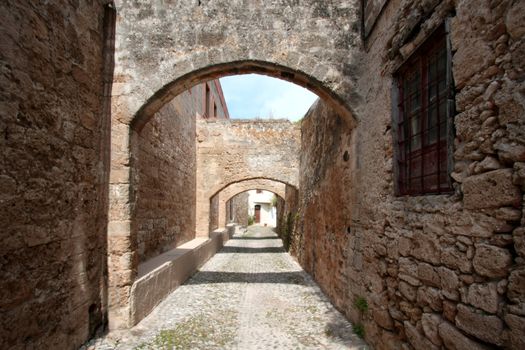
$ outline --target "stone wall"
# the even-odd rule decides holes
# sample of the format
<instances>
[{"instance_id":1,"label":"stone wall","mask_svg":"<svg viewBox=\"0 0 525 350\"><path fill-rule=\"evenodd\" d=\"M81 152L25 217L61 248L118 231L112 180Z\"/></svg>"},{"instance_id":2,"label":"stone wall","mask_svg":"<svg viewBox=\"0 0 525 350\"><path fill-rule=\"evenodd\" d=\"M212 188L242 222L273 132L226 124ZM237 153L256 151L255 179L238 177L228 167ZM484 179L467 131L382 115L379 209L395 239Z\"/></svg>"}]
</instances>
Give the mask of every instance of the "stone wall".
<instances>
[{"instance_id":1,"label":"stone wall","mask_svg":"<svg viewBox=\"0 0 525 350\"><path fill-rule=\"evenodd\" d=\"M291 186L285 186L285 195L282 197L278 196L277 199L276 209L277 213L277 222L276 231L280 238L282 239L284 248L292 254L295 255L301 250L302 242L300 231L296 229L296 225L300 222L299 218L300 218L298 211L298 200L299 190ZM296 235L293 239L292 236L295 232L297 236ZM290 243L294 243L293 247Z\"/></svg>"},{"instance_id":2,"label":"stone wall","mask_svg":"<svg viewBox=\"0 0 525 350\"><path fill-rule=\"evenodd\" d=\"M136 239L138 257L141 262L195 238L196 170L195 122L197 110L202 108L202 84L179 95L163 107L136 136L132 144L134 148L132 172L134 172L135 208L132 218L132 229Z\"/></svg>"},{"instance_id":3,"label":"stone wall","mask_svg":"<svg viewBox=\"0 0 525 350\"><path fill-rule=\"evenodd\" d=\"M225 222L227 223L234 222L244 227L248 226L248 193L246 191L236 195L226 202L226 215ZM231 216L230 213L230 201L231 203Z\"/></svg>"},{"instance_id":4,"label":"stone wall","mask_svg":"<svg viewBox=\"0 0 525 350\"><path fill-rule=\"evenodd\" d=\"M105 110L103 71L111 75L110 59L104 68L104 42L103 33L104 7L101 1L83 2L54 1L50 2L24 2L7 0L0 3L0 133L0 237L0 349L44 349L77 348L104 322L105 304L105 287L108 163L109 137L109 116Z\"/></svg>"},{"instance_id":5,"label":"stone wall","mask_svg":"<svg viewBox=\"0 0 525 350\"><path fill-rule=\"evenodd\" d=\"M300 198L300 226L296 228L297 256L338 306L355 322L364 325L367 340L377 349L397 349L405 347L419 349L479 349L498 346L521 350L524 346L525 318L523 232L523 164L525 157L523 76L525 59L523 54L525 27L523 1L412 1L390 0L385 6L365 44L367 58L359 84L365 103L359 114L360 123L353 131L321 128L313 119L306 119L303 126L301 173L307 172L310 176L301 177L300 188L307 189ZM393 75L398 66L450 15L451 19L452 67L456 90L456 103L454 153L453 194L404 197L395 197L392 125L392 97ZM334 145L322 158L316 148ZM321 222L317 212L334 205ZM328 124L334 125L338 119L334 113L327 113ZM344 160L346 150L351 164L347 170ZM351 204L346 210L337 210L338 205ZM357 307L366 301L367 308Z\"/></svg>"},{"instance_id":6,"label":"stone wall","mask_svg":"<svg viewBox=\"0 0 525 350\"><path fill-rule=\"evenodd\" d=\"M292 233L290 250L298 259L305 270L310 273L339 309L344 309L349 303L347 299L350 285L346 267L349 256L348 247L352 235L353 203L351 195L354 185L352 180L353 160L352 130L340 116L319 99L302 121L300 177L300 187L297 213L291 212L292 217L284 220L295 229ZM290 232L290 227L286 230Z\"/></svg>"},{"instance_id":7,"label":"stone wall","mask_svg":"<svg viewBox=\"0 0 525 350\"><path fill-rule=\"evenodd\" d=\"M216 228L224 218L224 214L218 214L219 202L214 202L221 191L230 185L253 179L267 179L296 186L298 181L299 127L286 120L258 120L254 121L242 120L197 120L197 235L207 235L209 228ZM231 197L224 197L220 204L220 208L224 209L225 202ZM210 205L214 208L210 212Z\"/></svg>"}]
</instances>

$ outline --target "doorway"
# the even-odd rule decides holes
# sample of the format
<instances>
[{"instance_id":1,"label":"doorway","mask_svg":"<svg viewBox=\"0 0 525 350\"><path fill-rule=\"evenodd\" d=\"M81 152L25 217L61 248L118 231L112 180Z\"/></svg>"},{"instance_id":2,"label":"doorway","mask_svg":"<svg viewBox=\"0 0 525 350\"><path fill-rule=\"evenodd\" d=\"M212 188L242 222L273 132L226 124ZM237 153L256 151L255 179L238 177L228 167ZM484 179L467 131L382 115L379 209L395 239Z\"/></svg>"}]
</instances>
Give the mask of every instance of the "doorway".
<instances>
[{"instance_id":1,"label":"doorway","mask_svg":"<svg viewBox=\"0 0 525 350\"><path fill-rule=\"evenodd\" d=\"M260 223L260 216L261 206L259 205L255 205L255 223Z\"/></svg>"}]
</instances>

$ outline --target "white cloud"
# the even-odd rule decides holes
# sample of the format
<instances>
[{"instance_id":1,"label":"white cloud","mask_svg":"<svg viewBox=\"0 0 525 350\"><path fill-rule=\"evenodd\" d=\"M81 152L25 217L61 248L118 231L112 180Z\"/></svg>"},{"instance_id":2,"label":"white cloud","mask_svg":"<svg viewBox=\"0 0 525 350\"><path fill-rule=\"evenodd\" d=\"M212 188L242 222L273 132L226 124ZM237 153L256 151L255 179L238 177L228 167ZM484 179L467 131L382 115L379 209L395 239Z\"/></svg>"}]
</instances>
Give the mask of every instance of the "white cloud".
<instances>
[{"instance_id":1,"label":"white cloud","mask_svg":"<svg viewBox=\"0 0 525 350\"><path fill-rule=\"evenodd\" d=\"M258 117L265 118L286 118L292 120L297 120L303 117L317 97L315 94L299 86L286 81L262 75L250 74L225 77L220 79L231 118L254 118Z\"/></svg>"}]
</instances>

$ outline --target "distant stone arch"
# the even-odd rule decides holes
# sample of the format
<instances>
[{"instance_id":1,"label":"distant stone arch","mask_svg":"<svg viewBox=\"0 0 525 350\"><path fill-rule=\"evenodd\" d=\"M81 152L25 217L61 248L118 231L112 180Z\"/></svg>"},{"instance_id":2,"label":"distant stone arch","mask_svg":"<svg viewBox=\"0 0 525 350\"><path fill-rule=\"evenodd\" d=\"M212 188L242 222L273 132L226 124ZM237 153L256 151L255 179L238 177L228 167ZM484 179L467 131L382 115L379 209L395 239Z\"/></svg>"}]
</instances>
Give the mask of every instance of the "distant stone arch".
<instances>
[{"instance_id":1,"label":"distant stone arch","mask_svg":"<svg viewBox=\"0 0 525 350\"><path fill-rule=\"evenodd\" d=\"M251 190L257 190L255 189L265 190L273 193L284 200L286 193L286 188L287 184L278 180L263 178L254 178L252 179L248 179L232 183L218 191L210 198L210 202L216 202L218 211L215 213L211 212L209 216L218 215L218 227L224 227L226 224L225 220L226 216L226 204L230 199L239 194Z\"/></svg>"}]
</instances>

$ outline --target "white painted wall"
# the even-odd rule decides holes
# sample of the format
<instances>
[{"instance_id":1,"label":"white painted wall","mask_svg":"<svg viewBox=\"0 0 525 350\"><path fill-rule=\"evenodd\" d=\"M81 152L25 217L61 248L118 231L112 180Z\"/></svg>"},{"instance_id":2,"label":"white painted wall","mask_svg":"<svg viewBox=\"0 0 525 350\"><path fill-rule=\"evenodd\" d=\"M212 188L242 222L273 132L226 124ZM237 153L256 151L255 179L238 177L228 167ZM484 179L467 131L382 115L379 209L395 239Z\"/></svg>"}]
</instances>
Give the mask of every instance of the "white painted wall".
<instances>
[{"instance_id":1,"label":"white painted wall","mask_svg":"<svg viewBox=\"0 0 525 350\"><path fill-rule=\"evenodd\" d=\"M276 208L272 206L272 200L274 196L274 193L267 191L263 190L260 194L255 190L250 190L248 199L249 207L249 215L253 216L255 212L255 205L261 205L260 218L260 224L275 227L277 218L276 212Z\"/></svg>"}]
</instances>

